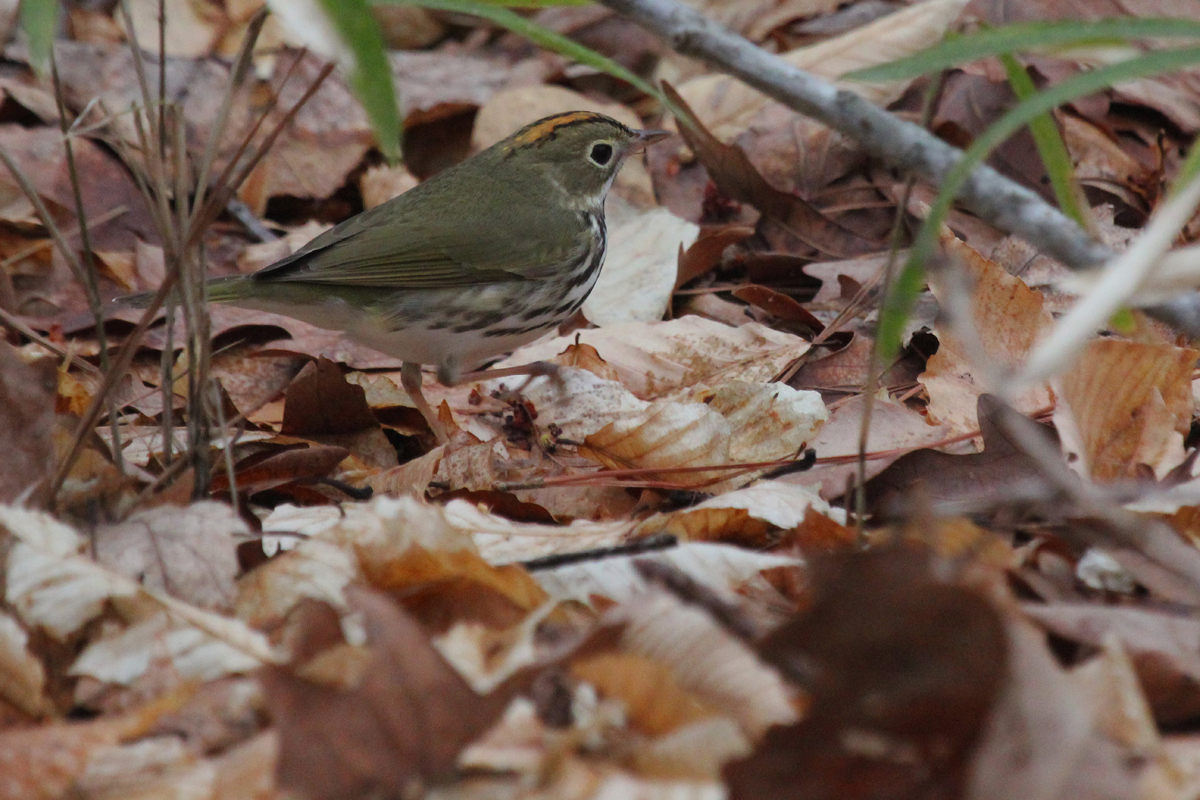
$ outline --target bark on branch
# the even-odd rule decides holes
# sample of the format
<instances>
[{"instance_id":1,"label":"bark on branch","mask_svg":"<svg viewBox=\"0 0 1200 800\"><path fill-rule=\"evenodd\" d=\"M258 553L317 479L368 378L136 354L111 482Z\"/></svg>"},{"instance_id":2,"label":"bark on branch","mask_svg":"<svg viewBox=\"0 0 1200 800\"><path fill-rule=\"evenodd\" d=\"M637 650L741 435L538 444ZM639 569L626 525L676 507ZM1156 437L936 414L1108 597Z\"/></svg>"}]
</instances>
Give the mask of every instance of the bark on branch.
<instances>
[{"instance_id":1,"label":"bark on branch","mask_svg":"<svg viewBox=\"0 0 1200 800\"><path fill-rule=\"evenodd\" d=\"M668 42L675 51L697 59L735 77L781 103L858 141L868 153L889 165L938 184L963 154L919 126L900 119L850 91L842 90L794 66L705 17L677 0L598 0ZM1114 256L1113 250L1091 238L1082 228L1033 192L1014 183L986 165L975 169L957 199L981 218L1005 232L1016 234L1074 270L1094 267ZM1193 335L1200 333L1200 295L1192 294L1148 311L1157 317Z\"/></svg>"}]
</instances>

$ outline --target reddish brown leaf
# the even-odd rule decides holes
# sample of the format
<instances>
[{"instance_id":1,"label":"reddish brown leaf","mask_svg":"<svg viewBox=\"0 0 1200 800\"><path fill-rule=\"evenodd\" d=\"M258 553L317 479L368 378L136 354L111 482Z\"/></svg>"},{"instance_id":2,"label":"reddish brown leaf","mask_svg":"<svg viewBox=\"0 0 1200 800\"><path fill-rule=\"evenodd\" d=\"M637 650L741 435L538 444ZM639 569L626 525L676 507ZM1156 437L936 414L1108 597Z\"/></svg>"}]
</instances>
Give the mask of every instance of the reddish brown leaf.
<instances>
[{"instance_id":1,"label":"reddish brown leaf","mask_svg":"<svg viewBox=\"0 0 1200 800\"><path fill-rule=\"evenodd\" d=\"M368 795L406 796L422 785L451 777L459 751L488 728L509 703L518 686L515 678L486 696L477 695L431 646L424 630L386 596L353 587L345 592L351 608L363 616L370 650L357 685L349 689L314 682L298 676L296 668L270 667L262 673L271 713L280 733L279 784L312 800L320 800ZM317 652L321 642L335 642L341 634L326 605L311 603L302 608L298 622L301 653Z\"/></svg>"},{"instance_id":2,"label":"reddish brown leaf","mask_svg":"<svg viewBox=\"0 0 1200 800\"><path fill-rule=\"evenodd\" d=\"M317 362L307 365L288 389L284 413L282 432L287 435L348 434L379 426L366 401L364 388L347 383L338 365L322 356Z\"/></svg>"},{"instance_id":3,"label":"reddish brown leaf","mask_svg":"<svg viewBox=\"0 0 1200 800\"><path fill-rule=\"evenodd\" d=\"M324 477L349 455L349 450L343 447L328 445L315 445L288 450L269 456L244 469L239 467L236 473L237 489L242 492L257 492L281 486L300 479ZM210 488L214 492L227 491L229 487L228 474L222 470L214 474Z\"/></svg>"},{"instance_id":4,"label":"reddish brown leaf","mask_svg":"<svg viewBox=\"0 0 1200 800\"><path fill-rule=\"evenodd\" d=\"M0 502L12 502L23 496L30 488L40 491L37 487L42 480L48 477L54 461L53 430L57 372L52 360L44 359L31 364L24 363L12 347L0 341L0 426L0 449L5 462L0 470Z\"/></svg>"},{"instance_id":5,"label":"reddish brown leaf","mask_svg":"<svg viewBox=\"0 0 1200 800\"><path fill-rule=\"evenodd\" d=\"M711 177L723 193L737 200L752 204L802 242L824 253L844 257L881 250L881 243L864 239L827 217L818 209L800 197L778 190L766 182L740 147L723 143L707 131L673 88L664 83L664 91L687 115L679 121L681 134L708 170Z\"/></svg>"},{"instance_id":6,"label":"reddish brown leaf","mask_svg":"<svg viewBox=\"0 0 1200 800\"><path fill-rule=\"evenodd\" d=\"M818 572L820 589L811 611L776 630L762 643L762 656L804 684L812 695L812 705L803 722L770 730L751 757L730 764L724 771L732 798L820 799L958 798L965 783L967 760L1005 677L1006 639L1000 617L988 602L974 592L934 580L927 556L910 550L887 549L828 560Z\"/></svg>"},{"instance_id":7,"label":"reddish brown leaf","mask_svg":"<svg viewBox=\"0 0 1200 800\"><path fill-rule=\"evenodd\" d=\"M696 241L679 255L676 289L709 271L719 264L726 248L753 235L754 228L742 225L722 225L703 227Z\"/></svg>"}]
</instances>

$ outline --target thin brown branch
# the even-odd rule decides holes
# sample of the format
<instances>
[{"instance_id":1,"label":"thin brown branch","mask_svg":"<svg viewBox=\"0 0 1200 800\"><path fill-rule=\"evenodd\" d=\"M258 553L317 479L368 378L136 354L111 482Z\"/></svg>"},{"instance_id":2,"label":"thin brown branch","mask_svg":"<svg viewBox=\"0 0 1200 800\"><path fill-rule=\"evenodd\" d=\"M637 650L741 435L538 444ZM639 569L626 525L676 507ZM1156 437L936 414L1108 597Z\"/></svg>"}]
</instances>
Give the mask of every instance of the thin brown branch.
<instances>
[{"instance_id":1,"label":"thin brown branch","mask_svg":"<svg viewBox=\"0 0 1200 800\"><path fill-rule=\"evenodd\" d=\"M867 152L889 165L939 185L963 154L917 125L896 117L853 92L839 88L804 71L703 16L678 0L599 0L605 5L665 40L675 50L737 78L775 100L838 131L860 143ZM974 169L957 198L981 218L1005 232L1014 233L1074 270L1094 267L1110 259L1115 253L1033 192L1008 179L984 164ZM1200 335L1200 293L1192 293L1147 310L1151 315L1193 335Z\"/></svg>"}]
</instances>

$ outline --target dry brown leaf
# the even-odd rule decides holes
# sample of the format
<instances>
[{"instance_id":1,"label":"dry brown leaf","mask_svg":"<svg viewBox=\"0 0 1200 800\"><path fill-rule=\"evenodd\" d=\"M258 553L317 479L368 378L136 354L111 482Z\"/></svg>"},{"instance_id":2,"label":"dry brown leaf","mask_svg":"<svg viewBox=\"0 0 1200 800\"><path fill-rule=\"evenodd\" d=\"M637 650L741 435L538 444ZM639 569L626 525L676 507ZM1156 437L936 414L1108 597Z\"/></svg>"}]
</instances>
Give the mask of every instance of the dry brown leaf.
<instances>
[{"instance_id":1,"label":"dry brown leaf","mask_svg":"<svg viewBox=\"0 0 1200 800\"><path fill-rule=\"evenodd\" d=\"M98 562L154 591L167 593L201 608L227 610L232 607L235 591L234 579L238 571L236 552L236 538L249 536L249 529L230 507L221 503L205 501L183 508L163 506L134 513L122 523L97 526L92 539L95 556Z\"/></svg>"},{"instance_id":2,"label":"dry brown leaf","mask_svg":"<svg viewBox=\"0 0 1200 800\"><path fill-rule=\"evenodd\" d=\"M691 541L705 541L718 539L754 543L750 546L762 546L765 533L770 530L787 530L796 528L803 523L810 512L839 517L838 522L844 524L844 513L839 510L835 512L810 488L777 481L760 481L748 487L719 495L694 506L670 514L664 527L664 531Z\"/></svg>"},{"instance_id":3,"label":"dry brown leaf","mask_svg":"<svg viewBox=\"0 0 1200 800\"><path fill-rule=\"evenodd\" d=\"M377 497L366 503L348 505L345 509L329 508L300 509L283 505L264 521L264 532L299 532L306 537L300 545L243 576L239 582L237 609L239 617L257 624L265 624L282 619L304 597L342 607L342 589L353 581L362 579L363 559L377 564L401 557L416 544L430 551L452 552L475 549L468 532L448 521L445 510L408 495L395 498Z\"/></svg>"},{"instance_id":4,"label":"dry brown leaf","mask_svg":"<svg viewBox=\"0 0 1200 800\"><path fill-rule=\"evenodd\" d=\"M669 668L679 686L719 713L736 719L745 734L752 739L759 737L771 726L789 724L797 718L791 692L774 669L761 662L745 644L716 623L708 614L669 595L658 591L642 596L635 602L614 610L609 618L611 622L624 625L621 641L627 651L653 660Z\"/></svg>"},{"instance_id":5,"label":"dry brown leaf","mask_svg":"<svg viewBox=\"0 0 1200 800\"><path fill-rule=\"evenodd\" d=\"M445 451L445 445L440 445L427 453L398 466L367 476L361 483L375 492L385 495L423 495L439 470Z\"/></svg>"},{"instance_id":6,"label":"dry brown leaf","mask_svg":"<svg viewBox=\"0 0 1200 800\"><path fill-rule=\"evenodd\" d=\"M0 471L0 502L10 502L22 499L40 500L47 487L40 485L49 478L54 465L55 453L53 438L55 398L57 393L58 375L54 363L48 359L41 359L30 364L24 362L16 350L6 343L0 342L0 406L5 412L0 417L0 452L4 453L4 466Z\"/></svg>"},{"instance_id":7,"label":"dry brown leaf","mask_svg":"<svg viewBox=\"0 0 1200 800\"><path fill-rule=\"evenodd\" d=\"M959 797L968 775L967 762L1004 682L1007 645L1001 616L982 596L961 587L941 583L933 577L929 558L920 552L885 549L827 560L816 572L817 598L808 611L769 634L760 646L763 658L804 683L813 700L802 722L769 730L752 755L727 767L724 773L732 798L899 797L912 794Z\"/></svg>"},{"instance_id":8,"label":"dry brown leaf","mask_svg":"<svg viewBox=\"0 0 1200 800\"><path fill-rule=\"evenodd\" d=\"M1044 309L1041 296L995 263L956 238L947 231L942 237L942 245L966 275L970 290L971 325L985 355L990 360L992 375L1001 375L1020 366L1040 336L1053 323L1050 314ZM976 407L981 394L998 388L986 385L978 373L972 349L964 345L955 334L955 326L937 325L934 330L940 341L939 349L928 361L926 370L919 378L929 394L929 417L932 422L948 425L952 436L968 433L979 429ZM1017 410L1028 413L1048 408L1054 403L1048 387L1041 386L1029 390L1012 402ZM947 292L952 290L946 282L934 280L932 293L944 307L947 303Z\"/></svg>"},{"instance_id":9,"label":"dry brown leaf","mask_svg":"<svg viewBox=\"0 0 1200 800\"><path fill-rule=\"evenodd\" d=\"M845 493L848 479L857 476L858 466L855 462L865 403L859 395L838 406L829 419L809 445L817 454L818 464L810 470L790 474L781 478L782 482L817 486L822 497L830 500ZM885 457L869 458L866 464L866 476L868 480L882 471L909 449L916 450L949 437L946 427L931 425L925 417L905 406L878 398L873 405L866 451L870 453L883 453ZM844 458L841 464L821 464L820 459Z\"/></svg>"},{"instance_id":10,"label":"dry brown leaf","mask_svg":"<svg viewBox=\"0 0 1200 800\"><path fill-rule=\"evenodd\" d=\"M884 514L903 513L905 501L913 498L915 493L925 501L935 502L947 513L982 513L1016 498L1026 503L1053 500L1056 496L1045 478L1042 465L1028 453L1020 440L1015 438L1007 426L1019 425L1026 436L1043 439L1050 448L1056 444L1054 432L1018 414L989 395L981 395L978 404L983 453L954 454L930 449L917 449L898 458L869 482L867 488L868 503L875 512Z\"/></svg>"},{"instance_id":11,"label":"dry brown leaf","mask_svg":"<svg viewBox=\"0 0 1200 800\"><path fill-rule=\"evenodd\" d=\"M700 227L678 217L663 207L644 211L629 210L624 213L609 216L609 245L604 268L581 310L587 320L599 327L629 322L654 322L662 319L668 308L675 287L679 252L696 241Z\"/></svg>"},{"instance_id":12,"label":"dry brown leaf","mask_svg":"<svg viewBox=\"0 0 1200 800\"><path fill-rule=\"evenodd\" d=\"M0 800L56 800L65 796L85 770L89 762L101 749L114 744L145 726L145 721L135 716L112 716L87 722L57 722L38 727L12 729L0 732Z\"/></svg>"},{"instance_id":13,"label":"dry brown leaf","mask_svg":"<svg viewBox=\"0 0 1200 800\"><path fill-rule=\"evenodd\" d=\"M470 550L434 551L414 545L399 556L360 551L360 562L363 574L371 585L402 599L404 607L430 629L441 630L458 621L479 621L496 628L511 626L547 600L547 594L524 569L516 565L492 566Z\"/></svg>"},{"instance_id":14,"label":"dry brown leaf","mask_svg":"<svg viewBox=\"0 0 1200 800\"><path fill-rule=\"evenodd\" d=\"M371 656L360 684L349 690L314 683L298 676L293 670L275 666L262 675L272 716L280 732L279 781L281 787L301 792L313 800L340 798L371 792L399 795L451 776L461 749L491 726L510 701L517 686L511 683L485 696L477 695L431 647L425 631L387 597L361 589L347 591L349 606L361 615ZM301 650L331 636L340 637L335 616L331 622L328 608L315 605L303 607L293 629Z\"/></svg>"},{"instance_id":15,"label":"dry brown leaf","mask_svg":"<svg viewBox=\"0 0 1200 800\"><path fill-rule=\"evenodd\" d=\"M640 479L689 486L698 486L723 477L726 473L703 470L673 471L683 467L719 466L730 462L730 438L732 431L729 421L719 413L703 404L657 400L642 413L613 422L586 438L578 452L611 469L631 469L654 470L638 474Z\"/></svg>"},{"instance_id":16,"label":"dry brown leaf","mask_svg":"<svg viewBox=\"0 0 1200 800\"><path fill-rule=\"evenodd\" d=\"M640 562L653 562L678 572L731 603L737 603L738 596L769 587L761 573L774 569L794 569L802 563L794 557L755 551L732 545L708 542L687 542L661 551L591 560L535 571L535 576L543 588L555 599L571 599L586 603L600 597L621 604L634 603L647 589L647 581L638 568ZM648 529L655 530L658 523L653 519L645 523ZM560 546L560 552L588 547L582 542L579 548Z\"/></svg>"},{"instance_id":17,"label":"dry brown leaf","mask_svg":"<svg viewBox=\"0 0 1200 800\"><path fill-rule=\"evenodd\" d=\"M954 21L967 0L927 0L830 40L793 50L783 56L792 65L828 79L835 79L850 71L882 64L915 53L941 38ZM734 79L721 75L706 75L687 82L680 87L680 93L718 138L729 142L748 127L753 117L772 101ZM903 91L906 83L867 84L848 81L838 85L864 96L880 105L886 105Z\"/></svg>"},{"instance_id":18,"label":"dry brown leaf","mask_svg":"<svg viewBox=\"0 0 1200 800\"><path fill-rule=\"evenodd\" d=\"M282 432L288 435L337 434L351 434L365 429L378 427L378 422L367 404L364 390L359 386L348 383L337 365L328 359L322 358L303 369L288 389Z\"/></svg>"},{"instance_id":19,"label":"dry brown leaf","mask_svg":"<svg viewBox=\"0 0 1200 800\"><path fill-rule=\"evenodd\" d=\"M681 97L669 85L664 89L669 99L681 106L683 121L679 132L701 162L722 194L735 201L752 205L795 240L823 254L847 257L882 249L881 243L863 237L829 217L801 196L776 187L755 167L745 150L736 144L728 145L707 130L685 105Z\"/></svg>"},{"instance_id":20,"label":"dry brown leaf","mask_svg":"<svg viewBox=\"0 0 1200 800\"><path fill-rule=\"evenodd\" d=\"M622 384L638 398L650 400L698 383L716 385L733 380L762 383L772 381L792 361L807 352L810 345L801 338L751 322L735 327L694 316L687 316L663 323L630 323L583 331L524 347L496 366L505 367L552 359L576 341L592 346L616 372Z\"/></svg>"},{"instance_id":21,"label":"dry brown leaf","mask_svg":"<svg viewBox=\"0 0 1200 800\"><path fill-rule=\"evenodd\" d=\"M1075 165L1076 178L1081 184L1095 187L1111 194L1115 194L1135 209L1147 208L1157 198L1158 188L1154 183L1153 172L1120 147L1119 143L1099 127L1085 120L1068 113L1061 113L1057 118Z\"/></svg>"},{"instance_id":22,"label":"dry brown leaf","mask_svg":"<svg viewBox=\"0 0 1200 800\"><path fill-rule=\"evenodd\" d=\"M42 662L28 651L28 634L15 619L0 611L0 697L31 717L39 717L52 710L48 698L44 696L46 675Z\"/></svg>"},{"instance_id":23,"label":"dry brown leaf","mask_svg":"<svg viewBox=\"0 0 1200 800\"><path fill-rule=\"evenodd\" d=\"M621 699L633 726L645 734L652 736L661 736L703 719L713 716L716 712L699 698L681 687L668 667L642 655L609 652L583 658L572 663L570 669L572 676L595 686L602 696Z\"/></svg>"},{"instance_id":24,"label":"dry brown leaf","mask_svg":"<svg viewBox=\"0 0 1200 800\"><path fill-rule=\"evenodd\" d=\"M1064 439L1064 451L1078 457L1078 466L1093 478L1103 481L1134 477L1143 463L1160 476L1183 461L1183 437L1190 427L1194 403L1191 392L1191 376L1200 351L1167 345L1105 339L1093 342L1069 372L1062 376L1057 392L1061 398L1053 418Z\"/></svg>"}]
</instances>

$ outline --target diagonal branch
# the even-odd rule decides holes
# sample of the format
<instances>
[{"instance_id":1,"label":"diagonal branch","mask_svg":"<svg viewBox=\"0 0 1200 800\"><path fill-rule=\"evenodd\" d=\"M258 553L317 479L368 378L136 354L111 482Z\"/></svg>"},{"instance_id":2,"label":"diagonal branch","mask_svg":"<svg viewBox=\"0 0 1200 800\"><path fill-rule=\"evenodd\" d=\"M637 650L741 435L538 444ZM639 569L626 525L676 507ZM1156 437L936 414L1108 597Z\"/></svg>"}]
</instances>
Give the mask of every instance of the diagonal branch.
<instances>
[{"instance_id":1,"label":"diagonal branch","mask_svg":"<svg viewBox=\"0 0 1200 800\"><path fill-rule=\"evenodd\" d=\"M735 77L781 103L858 141L868 153L893 167L938 184L963 154L916 124L904 121L848 90L837 87L794 66L696 12L678 0L598 0L663 39L677 52L700 60ZM1094 240L1073 221L1032 192L1012 182L987 166L977 167L962 189L957 200L985 220L1003 231L1017 234L1072 269L1093 268L1115 256L1114 251ZM1200 295L1192 294L1146 311L1189 332L1200 332Z\"/></svg>"}]
</instances>

